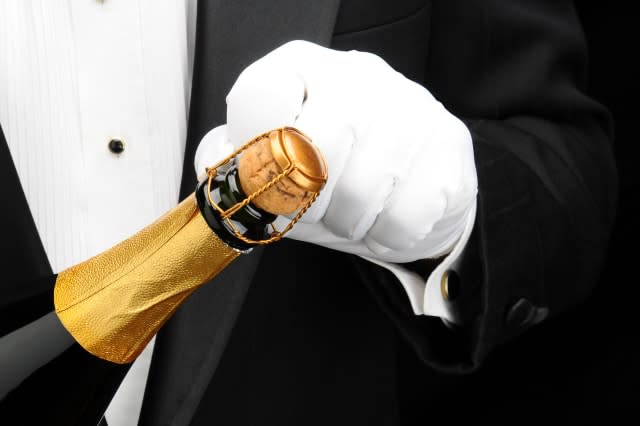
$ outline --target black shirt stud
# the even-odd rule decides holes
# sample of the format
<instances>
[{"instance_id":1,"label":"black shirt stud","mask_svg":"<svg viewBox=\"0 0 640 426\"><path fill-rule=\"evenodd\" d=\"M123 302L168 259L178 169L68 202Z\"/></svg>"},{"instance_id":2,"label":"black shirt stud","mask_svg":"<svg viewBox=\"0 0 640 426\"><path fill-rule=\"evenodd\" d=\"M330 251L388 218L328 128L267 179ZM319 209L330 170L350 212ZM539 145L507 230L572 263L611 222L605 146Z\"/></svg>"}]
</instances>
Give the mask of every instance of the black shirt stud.
<instances>
[{"instance_id":1,"label":"black shirt stud","mask_svg":"<svg viewBox=\"0 0 640 426\"><path fill-rule=\"evenodd\" d=\"M111 139L108 144L108 147L111 152L118 155L122 153L125 149L125 145L123 141L119 139Z\"/></svg>"}]
</instances>

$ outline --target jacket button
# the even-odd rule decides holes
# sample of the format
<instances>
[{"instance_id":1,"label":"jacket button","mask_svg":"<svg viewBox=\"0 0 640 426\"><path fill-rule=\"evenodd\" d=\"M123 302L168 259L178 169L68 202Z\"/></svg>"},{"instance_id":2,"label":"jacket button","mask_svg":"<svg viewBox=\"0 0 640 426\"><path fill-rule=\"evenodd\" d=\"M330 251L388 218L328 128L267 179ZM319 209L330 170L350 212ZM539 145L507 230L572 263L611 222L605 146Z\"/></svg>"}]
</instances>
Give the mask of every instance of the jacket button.
<instances>
[{"instance_id":1,"label":"jacket button","mask_svg":"<svg viewBox=\"0 0 640 426\"><path fill-rule=\"evenodd\" d=\"M108 147L111 152L115 154L120 154L124 151L125 147L124 143L122 140L118 139L111 139L108 144Z\"/></svg>"},{"instance_id":2,"label":"jacket button","mask_svg":"<svg viewBox=\"0 0 640 426\"><path fill-rule=\"evenodd\" d=\"M454 270L445 271L441 279L441 293L444 300L452 302L456 300L460 293L460 280L459 276Z\"/></svg>"},{"instance_id":3,"label":"jacket button","mask_svg":"<svg viewBox=\"0 0 640 426\"><path fill-rule=\"evenodd\" d=\"M537 309L530 301L524 298L521 298L511 306L506 315L506 324L512 328L519 328L530 324L536 315Z\"/></svg>"}]
</instances>

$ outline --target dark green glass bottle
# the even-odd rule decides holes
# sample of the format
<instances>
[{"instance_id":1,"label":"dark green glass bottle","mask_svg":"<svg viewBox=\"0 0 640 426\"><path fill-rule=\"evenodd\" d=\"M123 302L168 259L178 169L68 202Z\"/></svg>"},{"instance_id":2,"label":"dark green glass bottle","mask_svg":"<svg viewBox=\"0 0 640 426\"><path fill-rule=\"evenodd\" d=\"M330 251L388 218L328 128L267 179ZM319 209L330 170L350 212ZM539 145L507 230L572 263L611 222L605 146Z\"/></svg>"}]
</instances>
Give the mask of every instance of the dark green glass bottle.
<instances>
[{"instance_id":1,"label":"dark green glass bottle","mask_svg":"<svg viewBox=\"0 0 640 426\"><path fill-rule=\"evenodd\" d=\"M207 195L209 181L205 179L197 185L195 194L199 208L209 227L215 232L217 236L230 246L241 251L247 251L256 245L243 241L236 236L234 231L211 204ZM269 237L269 225L278 217L249 203L230 217L239 232L245 237L252 240L263 240ZM235 162L224 171L219 171L211 184L211 198L222 210L226 210L248 198L240 186L237 166Z\"/></svg>"}]
</instances>

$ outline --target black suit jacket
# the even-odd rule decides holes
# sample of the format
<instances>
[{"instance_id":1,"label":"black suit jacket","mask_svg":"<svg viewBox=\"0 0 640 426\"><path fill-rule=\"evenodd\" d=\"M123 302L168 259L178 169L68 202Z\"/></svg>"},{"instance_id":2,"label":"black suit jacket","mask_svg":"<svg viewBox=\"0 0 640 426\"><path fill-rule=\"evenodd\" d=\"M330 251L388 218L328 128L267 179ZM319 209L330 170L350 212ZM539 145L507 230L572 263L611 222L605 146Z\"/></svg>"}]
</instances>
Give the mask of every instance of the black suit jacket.
<instances>
[{"instance_id":1,"label":"black suit jacket","mask_svg":"<svg viewBox=\"0 0 640 426\"><path fill-rule=\"evenodd\" d=\"M354 0L293 1L212 0L199 3L192 99L181 196L192 192L195 182L192 164L197 143L209 129L225 122L224 98L241 69L285 41L303 39L338 48L376 52L406 76L426 86L449 110L464 120L472 131L479 183L479 209L473 236L459 272L460 294L452 305L465 325L448 329L439 318L415 317L401 288L391 273L355 257L289 240L242 258L191 297L159 334L141 418L142 424L198 424L216 420L219 424L412 424L411 420L465 417L463 413L448 410L456 406L453 394L471 406L489 373L485 368L506 352L497 348L545 318L550 318L583 300L598 279L615 211L616 183L608 113L585 94L586 55L583 36L571 1L461 1L398 0L393 2ZM3 269L15 279L0 283L1 331L8 332L50 310L51 273L5 143L0 141L3 198L17 207L0 211L7 230L3 245ZM98 419L127 368L96 360L76 346L39 371L2 401L5 414L41 395L40 410L25 413L65 424L89 424ZM494 401L486 413L510 413L512 409ZM520 358L527 375L541 367L530 359ZM471 373L466 380L450 373Z\"/></svg>"}]
</instances>

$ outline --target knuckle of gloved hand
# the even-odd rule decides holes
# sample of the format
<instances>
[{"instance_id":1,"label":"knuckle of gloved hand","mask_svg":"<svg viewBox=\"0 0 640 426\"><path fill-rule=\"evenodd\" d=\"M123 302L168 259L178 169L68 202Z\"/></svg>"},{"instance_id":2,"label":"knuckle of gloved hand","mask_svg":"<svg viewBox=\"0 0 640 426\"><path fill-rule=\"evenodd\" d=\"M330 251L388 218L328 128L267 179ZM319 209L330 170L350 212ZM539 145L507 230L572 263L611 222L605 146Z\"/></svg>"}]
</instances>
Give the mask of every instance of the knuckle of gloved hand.
<instances>
[{"instance_id":1,"label":"knuckle of gloved hand","mask_svg":"<svg viewBox=\"0 0 640 426\"><path fill-rule=\"evenodd\" d=\"M451 168L452 174L447 186L444 188L451 208L456 209L463 205L467 205L474 200L477 189L477 179L475 169L475 161L473 155L472 140L470 132L466 125L456 117L453 116L449 122L450 129L448 142L452 148L450 152L452 166Z\"/></svg>"},{"instance_id":2,"label":"knuckle of gloved hand","mask_svg":"<svg viewBox=\"0 0 640 426\"><path fill-rule=\"evenodd\" d=\"M277 48L272 51L273 54L278 55L292 56L294 57L305 51L311 50L321 46L305 40L292 40L283 44Z\"/></svg>"},{"instance_id":3,"label":"knuckle of gloved hand","mask_svg":"<svg viewBox=\"0 0 640 426\"><path fill-rule=\"evenodd\" d=\"M303 104L305 89L303 82L297 77L293 71L280 66L258 61L243 71L227 96L227 119L229 127L229 135L232 142L237 145L245 142L263 132L274 128L292 124L300 112Z\"/></svg>"},{"instance_id":4,"label":"knuckle of gloved hand","mask_svg":"<svg viewBox=\"0 0 640 426\"><path fill-rule=\"evenodd\" d=\"M443 189L443 196L446 200L446 207L443 212L442 217L445 220L450 217L454 217L466 214L469 210L475 201L476 193L476 189L472 182L468 179L462 178Z\"/></svg>"},{"instance_id":5,"label":"knuckle of gloved hand","mask_svg":"<svg viewBox=\"0 0 640 426\"><path fill-rule=\"evenodd\" d=\"M347 52L348 56L351 61L351 64L355 66L359 69L365 68L369 74L374 73L382 73L380 72L388 73L392 72L395 73L395 71L386 61L376 54L364 51L352 50Z\"/></svg>"},{"instance_id":6,"label":"knuckle of gloved hand","mask_svg":"<svg viewBox=\"0 0 640 426\"><path fill-rule=\"evenodd\" d=\"M471 135L469 130L465 123L443 107L440 121L440 125L445 126L445 133L447 136L447 142L454 145L459 151L467 150L471 143Z\"/></svg>"},{"instance_id":7,"label":"knuckle of gloved hand","mask_svg":"<svg viewBox=\"0 0 640 426\"><path fill-rule=\"evenodd\" d=\"M415 229L407 218L401 214L392 214L379 217L377 222L372 229L371 233L377 241L386 246L395 250L400 250L408 248L414 245L420 239Z\"/></svg>"},{"instance_id":8,"label":"knuckle of gloved hand","mask_svg":"<svg viewBox=\"0 0 640 426\"><path fill-rule=\"evenodd\" d=\"M325 225L337 236L351 240L358 239L363 236L359 234L363 225L362 220L369 214L366 201L361 191L343 191L334 192L326 212L322 220Z\"/></svg>"},{"instance_id":9,"label":"knuckle of gloved hand","mask_svg":"<svg viewBox=\"0 0 640 426\"><path fill-rule=\"evenodd\" d=\"M229 93L227 100L236 98L238 94L243 92L248 88L256 88L268 83L268 81L273 75L277 75L277 62L263 58L247 66L238 76Z\"/></svg>"},{"instance_id":10,"label":"knuckle of gloved hand","mask_svg":"<svg viewBox=\"0 0 640 426\"><path fill-rule=\"evenodd\" d=\"M352 239L353 228L352 224L347 224L343 216L340 212L335 209L329 208L325 214L322 219L322 223L329 232L334 235L338 237L350 240Z\"/></svg>"}]
</instances>

